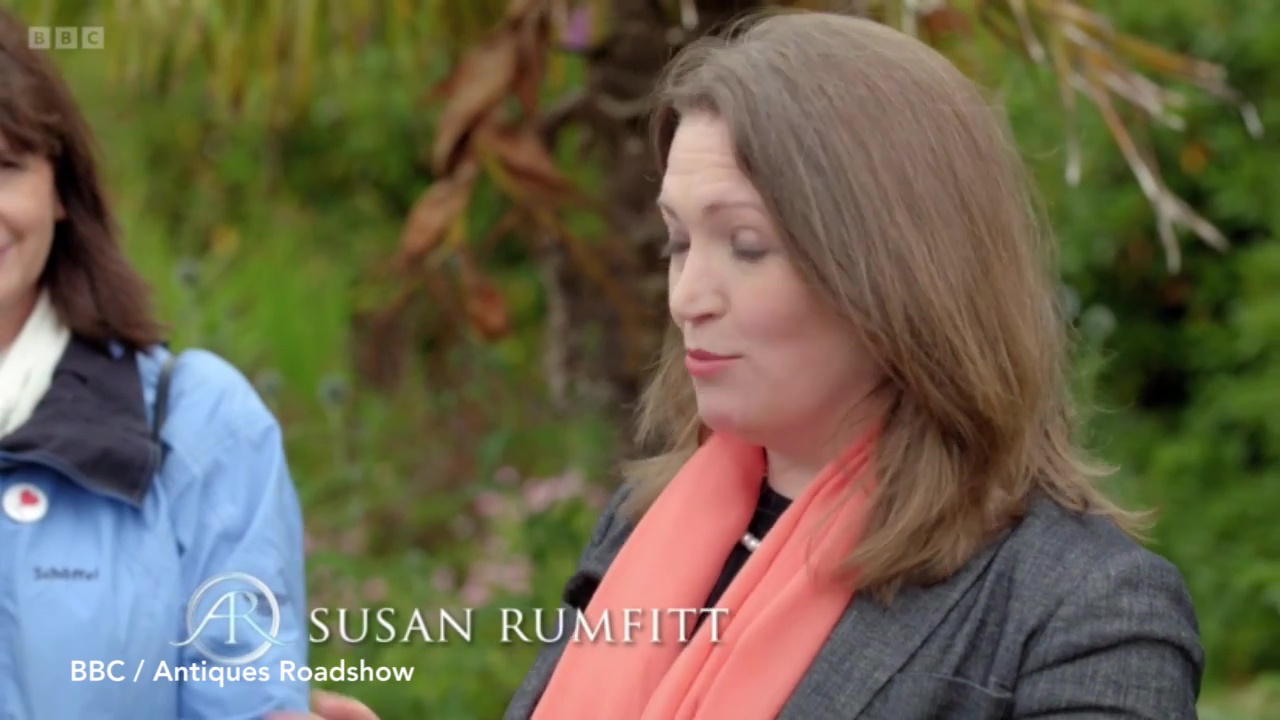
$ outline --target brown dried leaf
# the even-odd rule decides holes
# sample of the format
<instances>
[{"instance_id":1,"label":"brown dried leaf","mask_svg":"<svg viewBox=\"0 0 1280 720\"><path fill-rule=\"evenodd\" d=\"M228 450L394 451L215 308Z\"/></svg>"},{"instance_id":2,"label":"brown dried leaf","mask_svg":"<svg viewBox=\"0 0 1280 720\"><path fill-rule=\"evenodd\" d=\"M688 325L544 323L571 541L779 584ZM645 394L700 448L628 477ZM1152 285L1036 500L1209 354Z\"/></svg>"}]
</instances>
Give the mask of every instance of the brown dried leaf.
<instances>
[{"instance_id":1,"label":"brown dried leaf","mask_svg":"<svg viewBox=\"0 0 1280 720\"><path fill-rule=\"evenodd\" d=\"M533 117L538 113L539 97L546 66L551 32L549 15L545 13L530 14L521 19L518 28L518 45L517 50L518 66L517 75L514 81L514 91L527 118Z\"/></svg>"},{"instance_id":2,"label":"brown dried leaf","mask_svg":"<svg viewBox=\"0 0 1280 720\"><path fill-rule=\"evenodd\" d=\"M1205 145L1197 141L1193 141L1184 146L1180 154L1180 165L1185 173L1193 176L1201 174L1209 162L1209 154Z\"/></svg>"},{"instance_id":3,"label":"brown dried leaf","mask_svg":"<svg viewBox=\"0 0 1280 720\"><path fill-rule=\"evenodd\" d=\"M463 263L462 281L465 298L465 310L469 324L485 340L495 340L504 336L510 331L510 320L506 302L495 283L474 268L469 260Z\"/></svg>"},{"instance_id":4,"label":"brown dried leaf","mask_svg":"<svg viewBox=\"0 0 1280 720\"><path fill-rule=\"evenodd\" d=\"M401 235L400 248L397 259L402 266L408 266L418 262L444 239L451 226L462 217L468 207L478 170L472 161L459 166L452 176L437 180L420 197L410 212Z\"/></svg>"},{"instance_id":5,"label":"brown dried leaf","mask_svg":"<svg viewBox=\"0 0 1280 720\"><path fill-rule=\"evenodd\" d=\"M535 13L545 11L544 6L548 4L548 0L510 0L506 10L505 20L509 22L517 22Z\"/></svg>"},{"instance_id":6,"label":"brown dried leaf","mask_svg":"<svg viewBox=\"0 0 1280 720\"><path fill-rule=\"evenodd\" d=\"M969 35L971 31L967 15L953 7L945 5L923 14L920 19L920 25L932 42L938 42L945 38L960 35Z\"/></svg>"},{"instance_id":7,"label":"brown dried leaf","mask_svg":"<svg viewBox=\"0 0 1280 720\"><path fill-rule=\"evenodd\" d=\"M505 301L496 288L486 285L474 290L468 300L468 316L473 328L486 340L496 340L509 334L509 320Z\"/></svg>"},{"instance_id":8,"label":"brown dried leaf","mask_svg":"<svg viewBox=\"0 0 1280 720\"><path fill-rule=\"evenodd\" d=\"M1097 12L1086 8L1070 0L1036 0L1035 7L1052 20L1073 25L1087 29L1093 32L1109 36L1113 34L1112 26L1108 18Z\"/></svg>"},{"instance_id":9,"label":"brown dried leaf","mask_svg":"<svg viewBox=\"0 0 1280 720\"><path fill-rule=\"evenodd\" d=\"M526 126L495 136L496 143L491 146L511 171L536 178L552 186L567 186L571 184L564 176L556 165L549 152L533 129Z\"/></svg>"},{"instance_id":10,"label":"brown dried leaf","mask_svg":"<svg viewBox=\"0 0 1280 720\"><path fill-rule=\"evenodd\" d=\"M479 153L493 157L502 165L503 170L524 188L540 195L557 195L573 190L573 185L559 170L535 128L523 125L519 126L488 124L481 128L476 137L476 148Z\"/></svg>"},{"instance_id":11,"label":"brown dried leaf","mask_svg":"<svg viewBox=\"0 0 1280 720\"><path fill-rule=\"evenodd\" d=\"M441 176L451 171L458 146L474 128L509 92L517 74L518 56L518 36L505 29L467 52L443 83L453 90L438 121L436 136L432 149L432 170Z\"/></svg>"},{"instance_id":12,"label":"brown dried leaf","mask_svg":"<svg viewBox=\"0 0 1280 720\"><path fill-rule=\"evenodd\" d=\"M1158 73L1183 80L1215 94L1232 94L1227 84L1227 72L1225 67L1196 58L1172 52L1134 36L1119 34L1110 39L1116 48L1136 62Z\"/></svg>"}]
</instances>

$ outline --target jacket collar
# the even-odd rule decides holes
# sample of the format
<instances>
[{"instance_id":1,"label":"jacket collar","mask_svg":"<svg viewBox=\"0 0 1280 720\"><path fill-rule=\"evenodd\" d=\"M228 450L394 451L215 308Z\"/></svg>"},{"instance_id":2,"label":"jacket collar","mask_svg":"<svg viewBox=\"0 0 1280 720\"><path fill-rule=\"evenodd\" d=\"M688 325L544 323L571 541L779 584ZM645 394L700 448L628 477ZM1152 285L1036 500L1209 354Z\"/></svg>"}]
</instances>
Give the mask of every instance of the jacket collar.
<instances>
[{"instance_id":1,"label":"jacket collar","mask_svg":"<svg viewBox=\"0 0 1280 720\"><path fill-rule=\"evenodd\" d=\"M51 385L27 422L0 440L0 466L27 463L45 466L87 489L138 505L146 495L161 458L160 445L152 438L135 352L99 347L74 335L56 368Z\"/></svg>"}]
</instances>

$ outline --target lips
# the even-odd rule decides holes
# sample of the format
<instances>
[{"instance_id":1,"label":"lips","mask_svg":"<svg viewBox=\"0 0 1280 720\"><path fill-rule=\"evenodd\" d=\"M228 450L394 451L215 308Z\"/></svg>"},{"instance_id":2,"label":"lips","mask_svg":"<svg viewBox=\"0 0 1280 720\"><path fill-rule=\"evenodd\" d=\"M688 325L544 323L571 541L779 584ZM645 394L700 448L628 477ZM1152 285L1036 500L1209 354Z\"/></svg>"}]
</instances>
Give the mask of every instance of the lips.
<instances>
[{"instance_id":1,"label":"lips","mask_svg":"<svg viewBox=\"0 0 1280 720\"><path fill-rule=\"evenodd\" d=\"M686 352L685 361L686 368L692 377L699 378L709 378L723 371L732 365L741 356L722 355L699 349L693 349Z\"/></svg>"},{"instance_id":2,"label":"lips","mask_svg":"<svg viewBox=\"0 0 1280 720\"><path fill-rule=\"evenodd\" d=\"M734 359L740 356L726 355L722 355L699 349L687 350L687 356L695 360L702 361L722 361Z\"/></svg>"}]
</instances>

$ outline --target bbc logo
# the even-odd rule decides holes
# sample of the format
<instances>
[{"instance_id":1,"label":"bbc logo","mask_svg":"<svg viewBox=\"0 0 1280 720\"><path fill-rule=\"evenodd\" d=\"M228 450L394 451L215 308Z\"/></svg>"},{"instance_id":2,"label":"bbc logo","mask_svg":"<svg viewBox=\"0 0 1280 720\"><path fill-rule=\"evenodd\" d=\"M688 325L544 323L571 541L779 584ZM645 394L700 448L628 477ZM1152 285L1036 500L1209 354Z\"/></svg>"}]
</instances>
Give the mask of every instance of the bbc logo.
<instances>
[{"instance_id":1,"label":"bbc logo","mask_svg":"<svg viewBox=\"0 0 1280 720\"><path fill-rule=\"evenodd\" d=\"M103 27L61 26L63 27L29 27L29 47L37 49L103 49L105 40Z\"/></svg>"}]
</instances>

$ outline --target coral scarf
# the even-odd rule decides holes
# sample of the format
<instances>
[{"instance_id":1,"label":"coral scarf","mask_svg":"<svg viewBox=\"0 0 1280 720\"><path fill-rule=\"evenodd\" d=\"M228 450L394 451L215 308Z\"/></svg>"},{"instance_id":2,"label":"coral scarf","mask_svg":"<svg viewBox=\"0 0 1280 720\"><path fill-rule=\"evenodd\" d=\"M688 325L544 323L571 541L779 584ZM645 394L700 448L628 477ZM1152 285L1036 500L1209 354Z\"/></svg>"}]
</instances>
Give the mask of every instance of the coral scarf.
<instances>
[{"instance_id":1,"label":"coral scarf","mask_svg":"<svg viewBox=\"0 0 1280 720\"><path fill-rule=\"evenodd\" d=\"M566 613L568 643L533 717L537 720L744 720L776 718L849 603L853 588L821 572L846 556L862 531L875 478L860 482L851 502L846 494L872 456L874 433L867 433L832 462L786 510L726 590L718 606L729 611L707 616L696 634L682 645L678 613L661 612L655 644L652 609L702 608L733 546L739 541L754 512L764 469L762 449L714 434L680 470L639 523L611 565L581 619ZM634 617L644 623L625 644L623 609L643 609ZM607 614L614 642L605 642L601 614ZM719 643L710 642L715 619ZM574 640L575 620L582 629ZM689 617L685 638L694 625Z\"/></svg>"}]
</instances>

